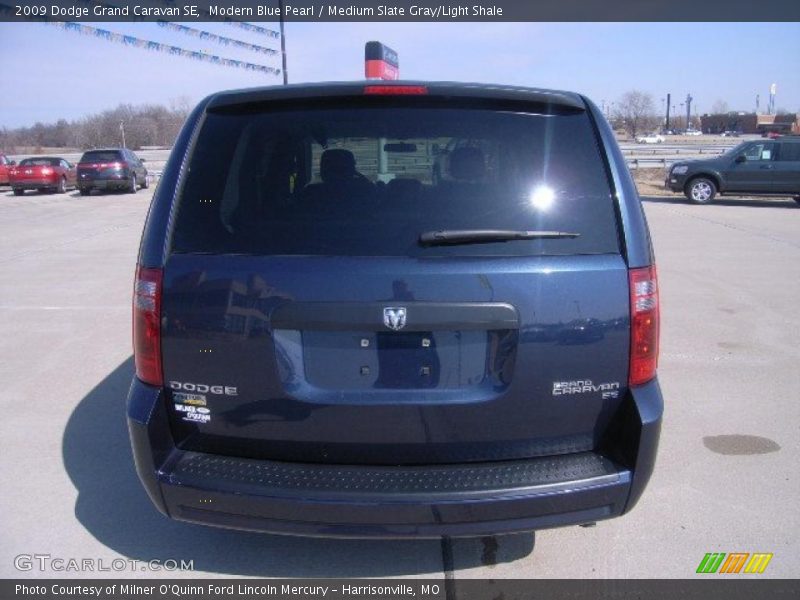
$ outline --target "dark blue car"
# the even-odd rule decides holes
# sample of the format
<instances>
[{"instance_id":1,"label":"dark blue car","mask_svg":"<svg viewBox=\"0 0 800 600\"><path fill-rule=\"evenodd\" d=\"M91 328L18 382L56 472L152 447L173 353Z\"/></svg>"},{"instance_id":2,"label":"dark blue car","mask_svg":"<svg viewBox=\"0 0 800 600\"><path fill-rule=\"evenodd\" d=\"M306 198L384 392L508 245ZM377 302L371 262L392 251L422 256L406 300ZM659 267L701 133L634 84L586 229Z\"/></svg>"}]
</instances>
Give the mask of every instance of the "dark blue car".
<instances>
[{"instance_id":1,"label":"dark blue car","mask_svg":"<svg viewBox=\"0 0 800 600\"><path fill-rule=\"evenodd\" d=\"M174 519L218 526L289 534L356 537L414 537L487 535L593 522L623 514L637 503L653 470L663 407L657 378L659 307L654 257L641 204L612 133L597 107L579 94L523 88L441 83L393 82L274 87L214 94L196 107L179 136L154 197L142 239L134 292L135 375L128 397L127 414L137 471L156 508Z\"/></svg>"}]
</instances>

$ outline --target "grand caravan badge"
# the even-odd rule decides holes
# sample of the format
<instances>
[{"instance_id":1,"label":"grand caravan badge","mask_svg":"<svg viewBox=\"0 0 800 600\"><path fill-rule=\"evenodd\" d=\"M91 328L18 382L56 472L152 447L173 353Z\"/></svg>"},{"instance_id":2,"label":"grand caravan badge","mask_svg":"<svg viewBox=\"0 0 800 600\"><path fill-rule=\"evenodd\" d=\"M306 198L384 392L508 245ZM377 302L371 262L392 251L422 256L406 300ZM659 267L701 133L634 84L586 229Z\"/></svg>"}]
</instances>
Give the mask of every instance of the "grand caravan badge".
<instances>
[{"instance_id":1,"label":"grand caravan badge","mask_svg":"<svg viewBox=\"0 0 800 600\"><path fill-rule=\"evenodd\" d=\"M584 380L564 381L553 382L553 388L552 395L556 396L595 393L602 393L602 398L618 398L620 386L619 382L611 382L595 384L589 379Z\"/></svg>"}]
</instances>

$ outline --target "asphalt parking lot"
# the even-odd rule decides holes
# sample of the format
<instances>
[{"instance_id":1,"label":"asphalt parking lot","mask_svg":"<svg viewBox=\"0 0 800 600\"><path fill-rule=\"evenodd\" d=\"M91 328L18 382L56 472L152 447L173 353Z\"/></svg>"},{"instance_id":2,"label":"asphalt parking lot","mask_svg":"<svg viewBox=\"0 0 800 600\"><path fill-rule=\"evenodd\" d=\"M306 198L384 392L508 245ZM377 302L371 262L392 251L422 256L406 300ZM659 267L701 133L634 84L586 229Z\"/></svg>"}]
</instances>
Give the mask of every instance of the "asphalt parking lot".
<instances>
[{"instance_id":1,"label":"asphalt parking lot","mask_svg":"<svg viewBox=\"0 0 800 600\"><path fill-rule=\"evenodd\" d=\"M706 552L771 552L775 555L762 577L796 577L800 570L800 462L800 310L800 206L790 199L720 200L709 206L686 205L679 196L644 200L659 265L663 326L660 377L667 405L658 464L648 490L632 514L588 528L549 529L530 536L453 541L450 548L437 541L345 541L293 538L212 529L169 521L154 510L135 476L124 417L124 399L132 372L129 303L137 246L151 191L82 198L76 194L15 196L0 190L0 318L4 335L0 339L0 434L2 442L0 513L0 577L92 576L88 573L17 571L13 557L22 554L46 554L64 559L190 559L203 577L236 575L274 577L442 577L446 569L455 577L592 578L691 577ZM105 574L118 577L141 575L133 570Z\"/></svg>"}]
</instances>

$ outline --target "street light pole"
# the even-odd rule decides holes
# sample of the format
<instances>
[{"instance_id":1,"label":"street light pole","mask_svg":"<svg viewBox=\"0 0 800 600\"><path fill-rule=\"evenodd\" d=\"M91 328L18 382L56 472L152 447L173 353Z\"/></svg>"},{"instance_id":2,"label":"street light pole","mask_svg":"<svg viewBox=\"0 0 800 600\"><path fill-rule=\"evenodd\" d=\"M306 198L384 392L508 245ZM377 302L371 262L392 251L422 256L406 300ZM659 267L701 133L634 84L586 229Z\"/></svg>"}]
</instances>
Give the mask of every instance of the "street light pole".
<instances>
[{"instance_id":1,"label":"street light pole","mask_svg":"<svg viewBox=\"0 0 800 600\"><path fill-rule=\"evenodd\" d=\"M280 27L281 45L282 63L283 85L288 85L287 60L285 38L284 4L283 0L279 0L279 19Z\"/></svg>"}]
</instances>

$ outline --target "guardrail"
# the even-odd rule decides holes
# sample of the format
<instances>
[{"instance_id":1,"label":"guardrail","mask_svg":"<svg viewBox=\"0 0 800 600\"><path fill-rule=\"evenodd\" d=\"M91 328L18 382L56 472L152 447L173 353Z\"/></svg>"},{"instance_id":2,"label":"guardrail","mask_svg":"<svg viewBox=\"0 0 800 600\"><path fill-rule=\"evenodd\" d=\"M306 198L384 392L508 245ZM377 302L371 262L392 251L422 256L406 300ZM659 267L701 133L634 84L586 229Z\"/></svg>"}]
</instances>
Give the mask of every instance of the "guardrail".
<instances>
[{"instance_id":1,"label":"guardrail","mask_svg":"<svg viewBox=\"0 0 800 600\"><path fill-rule=\"evenodd\" d=\"M642 147L622 148L623 154L628 154L632 155L641 154L649 154L653 155L662 154L673 154L678 155L682 154L689 155L719 155L731 149L733 146L720 146L718 147L710 147L689 149L685 148L672 148L668 147L652 148Z\"/></svg>"},{"instance_id":2,"label":"guardrail","mask_svg":"<svg viewBox=\"0 0 800 600\"><path fill-rule=\"evenodd\" d=\"M670 164L682 160L690 160L694 158L703 158L704 156L719 156L729 149L727 148L719 150L706 149L699 151L684 151L682 155L680 151L675 151L665 150L658 152L654 150L650 152L622 152L626 154L625 159L628 166L633 168L662 166L665 168Z\"/></svg>"},{"instance_id":3,"label":"guardrail","mask_svg":"<svg viewBox=\"0 0 800 600\"><path fill-rule=\"evenodd\" d=\"M626 162L629 168L635 169L642 168L654 168L660 166L664 168L679 159L674 159L665 157L659 158L640 158L626 158Z\"/></svg>"}]
</instances>

